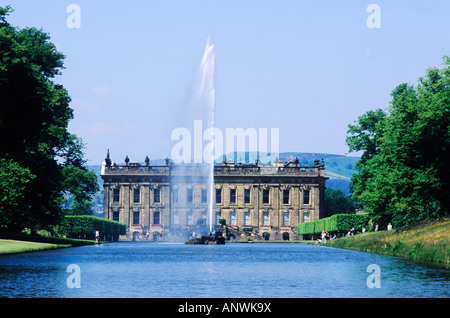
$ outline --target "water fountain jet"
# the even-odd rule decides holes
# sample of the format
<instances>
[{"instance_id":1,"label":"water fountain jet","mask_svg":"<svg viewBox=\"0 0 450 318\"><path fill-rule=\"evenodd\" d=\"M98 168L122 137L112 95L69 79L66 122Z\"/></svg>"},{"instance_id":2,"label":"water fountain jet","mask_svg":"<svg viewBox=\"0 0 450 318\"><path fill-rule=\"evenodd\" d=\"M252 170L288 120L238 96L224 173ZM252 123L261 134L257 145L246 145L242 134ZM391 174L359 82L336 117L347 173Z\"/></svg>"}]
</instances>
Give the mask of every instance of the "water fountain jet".
<instances>
[{"instance_id":1,"label":"water fountain jet","mask_svg":"<svg viewBox=\"0 0 450 318\"><path fill-rule=\"evenodd\" d=\"M214 129L215 109L215 93L214 82L215 60L215 54L214 45L210 43L210 37L208 37L200 66L200 85L198 91L199 101L207 113L207 129ZM213 223L214 203L214 165L215 147L214 134L212 134L210 143L211 147L207 158L202 158L206 160L208 167L208 178L207 191L209 198L207 216L208 214L209 230L209 236L204 236L200 239L189 240L187 243L196 244L218 244L225 244L224 239L216 234L215 236L212 235L214 222Z\"/></svg>"}]
</instances>

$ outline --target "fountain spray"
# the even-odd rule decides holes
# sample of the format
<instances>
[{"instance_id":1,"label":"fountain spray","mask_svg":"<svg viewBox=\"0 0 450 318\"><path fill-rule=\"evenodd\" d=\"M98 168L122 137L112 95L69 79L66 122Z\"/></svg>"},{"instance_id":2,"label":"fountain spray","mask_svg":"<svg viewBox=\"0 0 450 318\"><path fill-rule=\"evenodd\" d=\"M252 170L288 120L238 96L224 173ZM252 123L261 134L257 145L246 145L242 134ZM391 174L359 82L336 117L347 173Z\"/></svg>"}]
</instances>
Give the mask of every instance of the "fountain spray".
<instances>
[{"instance_id":1,"label":"fountain spray","mask_svg":"<svg viewBox=\"0 0 450 318\"><path fill-rule=\"evenodd\" d=\"M207 111L208 121L208 128L214 128L215 93L214 82L215 60L215 56L214 45L210 43L210 37L208 37L200 67L201 80L200 82L199 93L203 103ZM212 233L213 227L214 196L214 152L214 134L211 138L211 144L212 148L207 161L209 165L208 174L208 193L209 197L208 212L210 234Z\"/></svg>"}]
</instances>

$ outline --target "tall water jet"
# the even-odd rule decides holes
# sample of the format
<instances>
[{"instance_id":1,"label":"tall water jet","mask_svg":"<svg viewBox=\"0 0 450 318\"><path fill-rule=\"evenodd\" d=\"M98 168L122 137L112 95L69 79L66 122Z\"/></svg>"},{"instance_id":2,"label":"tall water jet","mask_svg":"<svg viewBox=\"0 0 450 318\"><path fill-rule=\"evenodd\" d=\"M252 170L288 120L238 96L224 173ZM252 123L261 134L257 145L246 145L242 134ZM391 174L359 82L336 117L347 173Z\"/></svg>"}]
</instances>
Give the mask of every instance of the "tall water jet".
<instances>
[{"instance_id":1,"label":"tall water jet","mask_svg":"<svg viewBox=\"0 0 450 318\"><path fill-rule=\"evenodd\" d=\"M200 80L199 95L202 104L207 113L207 128L213 131L215 114L215 93L214 82L215 60L215 54L214 45L210 43L210 37L208 37L200 67L200 73L201 77ZM208 209L209 228L211 234L213 229L214 194L214 158L215 154L214 143L214 134L211 134L210 148L210 152L205 154L210 157L203 158L208 164L208 185L207 190L209 198Z\"/></svg>"}]
</instances>

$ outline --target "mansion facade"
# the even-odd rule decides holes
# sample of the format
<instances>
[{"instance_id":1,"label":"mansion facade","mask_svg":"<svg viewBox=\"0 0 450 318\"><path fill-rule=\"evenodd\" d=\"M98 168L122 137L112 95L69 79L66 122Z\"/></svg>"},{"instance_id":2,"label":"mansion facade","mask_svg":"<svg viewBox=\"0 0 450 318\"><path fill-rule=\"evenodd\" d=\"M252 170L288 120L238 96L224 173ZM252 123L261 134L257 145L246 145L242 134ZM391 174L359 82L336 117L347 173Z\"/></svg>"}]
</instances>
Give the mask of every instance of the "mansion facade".
<instances>
[{"instance_id":1,"label":"mansion facade","mask_svg":"<svg viewBox=\"0 0 450 318\"><path fill-rule=\"evenodd\" d=\"M298 159L284 163L278 160L269 165L249 164L242 164L224 160L221 165L214 165L214 182L212 190L208 190L208 173L211 167L195 164L174 165L166 158L166 165L150 165L148 156L145 160L145 164L137 163L130 163L127 156L124 165L117 165L110 160L109 153L103 164L101 176L104 181L104 218L125 223L127 227L127 234L120 239L127 240L139 238L155 239L168 239L181 231L192 235L198 224L203 222L217 224L221 218L230 229L251 231L252 235L260 238L265 237L271 240L297 240L297 223L313 221L323 217L324 207L325 174L325 164L316 159L312 167L300 166ZM211 205L213 210L212 219L207 215Z\"/></svg>"}]
</instances>

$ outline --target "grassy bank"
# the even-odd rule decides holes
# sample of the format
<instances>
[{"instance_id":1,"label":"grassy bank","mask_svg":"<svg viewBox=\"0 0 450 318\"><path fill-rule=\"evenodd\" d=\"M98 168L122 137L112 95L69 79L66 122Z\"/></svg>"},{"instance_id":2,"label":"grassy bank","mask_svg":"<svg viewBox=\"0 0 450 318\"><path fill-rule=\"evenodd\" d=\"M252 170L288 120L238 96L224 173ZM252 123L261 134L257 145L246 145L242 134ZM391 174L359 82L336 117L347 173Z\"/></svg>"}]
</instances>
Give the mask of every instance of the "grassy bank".
<instances>
[{"instance_id":1,"label":"grassy bank","mask_svg":"<svg viewBox=\"0 0 450 318\"><path fill-rule=\"evenodd\" d=\"M70 247L80 246L87 245L92 245L96 243L94 241L65 238L50 237L34 235L18 234L10 234L2 233L0 236L0 255L26 252L35 251L39 251L51 249Z\"/></svg>"},{"instance_id":2,"label":"grassy bank","mask_svg":"<svg viewBox=\"0 0 450 318\"><path fill-rule=\"evenodd\" d=\"M325 243L326 246L351 249L360 251L377 253L381 254L406 257L415 260L430 261L434 263L450 266L450 219L443 219L436 221L426 221L407 227L390 231L372 232L349 237L345 237L334 240L330 240Z\"/></svg>"},{"instance_id":3,"label":"grassy bank","mask_svg":"<svg viewBox=\"0 0 450 318\"><path fill-rule=\"evenodd\" d=\"M48 243L29 242L25 241L10 240L6 240L0 239L0 255L20 253L26 252L30 252L46 250L67 247L71 247L71 245L52 244Z\"/></svg>"}]
</instances>

